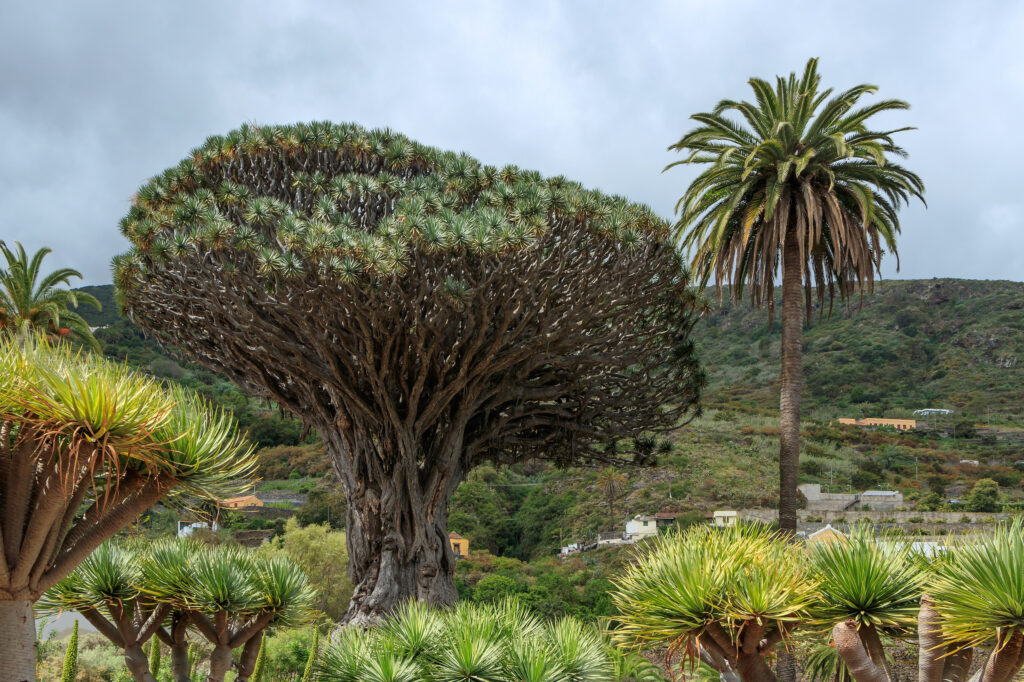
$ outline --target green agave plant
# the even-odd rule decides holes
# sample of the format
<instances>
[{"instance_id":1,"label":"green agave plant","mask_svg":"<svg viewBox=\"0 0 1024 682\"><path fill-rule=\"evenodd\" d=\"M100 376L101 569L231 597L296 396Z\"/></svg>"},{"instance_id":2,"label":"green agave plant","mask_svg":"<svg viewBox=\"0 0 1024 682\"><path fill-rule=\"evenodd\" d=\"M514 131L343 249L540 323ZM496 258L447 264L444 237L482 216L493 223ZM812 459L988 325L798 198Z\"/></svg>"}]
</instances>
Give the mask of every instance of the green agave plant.
<instances>
[{"instance_id":1,"label":"green agave plant","mask_svg":"<svg viewBox=\"0 0 1024 682\"><path fill-rule=\"evenodd\" d=\"M462 603L451 609L438 609L414 602L406 603L378 628L370 631L345 629L336 643L326 647L321 657L316 679L328 682L385 681L453 682L460 681L493 682L644 682L664 679L652 666L640 662L633 656L612 650L600 632L570 618L544 624L517 602L512 600L492 605Z\"/></svg>"}]
</instances>

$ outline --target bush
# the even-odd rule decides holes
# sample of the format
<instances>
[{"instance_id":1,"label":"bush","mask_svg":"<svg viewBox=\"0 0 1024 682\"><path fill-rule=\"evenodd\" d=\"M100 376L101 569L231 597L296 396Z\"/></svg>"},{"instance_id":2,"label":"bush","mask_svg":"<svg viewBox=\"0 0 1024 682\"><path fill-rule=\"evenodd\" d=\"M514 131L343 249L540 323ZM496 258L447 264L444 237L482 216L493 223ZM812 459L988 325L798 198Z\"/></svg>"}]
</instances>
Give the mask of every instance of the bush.
<instances>
[{"instance_id":1,"label":"bush","mask_svg":"<svg viewBox=\"0 0 1024 682\"><path fill-rule=\"evenodd\" d=\"M260 546L256 552L266 556L283 555L300 567L309 579L310 584L318 588L318 596L313 606L332 620L339 620L347 609L353 589L347 574L348 561L345 533L333 531L324 525L312 525L300 527L298 521L293 518L286 521L284 533Z\"/></svg>"}]
</instances>

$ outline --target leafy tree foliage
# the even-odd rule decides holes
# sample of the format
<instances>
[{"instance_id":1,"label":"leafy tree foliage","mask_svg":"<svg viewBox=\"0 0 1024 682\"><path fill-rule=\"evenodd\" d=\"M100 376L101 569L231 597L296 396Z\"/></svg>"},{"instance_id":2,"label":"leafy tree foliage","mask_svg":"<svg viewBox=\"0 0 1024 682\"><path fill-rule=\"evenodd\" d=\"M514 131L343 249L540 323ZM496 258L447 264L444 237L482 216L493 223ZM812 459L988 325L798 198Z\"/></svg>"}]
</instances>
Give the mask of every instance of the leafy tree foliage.
<instances>
[{"instance_id":1,"label":"leafy tree foliage","mask_svg":"<svg viewBox=\"0 0 1024 682\"><path fill-rule=\"evenodd\" d=\"M134 248L115 262L115 281L130 317L162 342L290 411L320 434L349 498L346 523L351 574L356 587L348 620L368 623L410 596L436 603L454 600L453 557L447 542L447 500L470 468L483 461L505 462L534 457L566 464L584 460L621 463L650 460L641 435L673 428L694 408L703 379L688 338L698 310L686 271L669 238L669 226L646 208L530 171L484 166L468 156L428 148L389 131L366 131L354 125L311 124L247 127L209 140L180 163L140 188L121 227Z\"/></svg>"},{"instance_id":2,"label":"leafy tree foliage","mask_svg":"<svg viewBox=\"0 0 1024 682\"><path fill-rule=\"evenodd\" d=\"M69 285L72 278L82 278L78 271L68 268L63 268L41 276L41 262L52 250L44 247L29 258L22 245L16 242L16 250L12 250L0 240L0 250L6 261L7 269L0 269L0 329L26 340L38 332L57 337L69 336L100 350L84 318L68 308L77 308L79 302L101 308L99 301L89 293L62 288L60 285Z\"/></svg>"},{"instance_id":3,"label":"leafy tree foliage","mask_svg":"<svg viewBox=\"0 0 1024 682\"><path fill-rule=\"evenodd\" d=\"M995 480L989 479L979 479L972 488L965 502L965 510L971 512L996 512L1000 511L999 498L999 487Z\"/></svg>"}]
</instances>

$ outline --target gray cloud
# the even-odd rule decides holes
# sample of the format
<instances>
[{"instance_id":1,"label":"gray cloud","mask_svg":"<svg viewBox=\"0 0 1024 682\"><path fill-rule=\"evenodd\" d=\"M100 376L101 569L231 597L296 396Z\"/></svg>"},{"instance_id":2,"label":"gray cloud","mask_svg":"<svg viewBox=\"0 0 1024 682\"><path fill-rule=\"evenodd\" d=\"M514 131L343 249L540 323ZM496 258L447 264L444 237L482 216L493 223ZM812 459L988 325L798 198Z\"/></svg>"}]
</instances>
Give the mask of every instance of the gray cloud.
<instances>
[{"instance_id":1,"label":"gray cloud","mask_svg":"<svg viewBox=\"0 0 1024 682\"><path fill-rule=\"evenodd\" d=\"M904 211L900 277L946 276L1024 280L1024 197L1020 192L1023 139L1015 130L1024 104L1024 6L1010 2L860 2L852 13L848 6L819 2L565 2L454 3L434 2L128 3L36 2L10 5L0 18L0 122L8 140L0 161L0 238L54 247L51 266L70 265L82 271L88 284L109 282L109 258L128 247L116 228L134 190L149 177L174 163L209 136L244 123L326 119L392 127L428 144L466 151L488 163L512 163L567 177L648 203L667 217L692 174L684 170L659 173L674 157L664 149L690 127L687 117L725 97L747 97L746 78L799 71L808 56L818 55L826 82L839 88L866 81L880 85L880 96L907 99L914 107L891 122L920 128L902 137L913 167L927 181L929 209L914 205ZM889 258L884 273L895 276L895 260Z\"/></svg>"}]
</instances>

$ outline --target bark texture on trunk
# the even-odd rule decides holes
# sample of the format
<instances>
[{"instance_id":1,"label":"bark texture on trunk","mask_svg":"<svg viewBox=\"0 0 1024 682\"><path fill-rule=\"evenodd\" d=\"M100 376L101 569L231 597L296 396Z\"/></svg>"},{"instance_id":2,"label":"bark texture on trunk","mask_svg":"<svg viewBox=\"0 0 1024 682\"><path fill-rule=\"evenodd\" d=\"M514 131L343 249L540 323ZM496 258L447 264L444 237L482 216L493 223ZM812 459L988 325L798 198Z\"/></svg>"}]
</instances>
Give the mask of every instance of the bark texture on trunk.
<instances>
[{"instance_id":1,"label":"bark texture on trunk","mask_svg":"<svg viewBox=\"0 0 1024 682\"><path fill-rule=\"evenodd\" d=\"M149 660L141 644L137 643L126 648L124 654L125 663L136 682L157 682L149 669Z\"/></svg>"},{"instance_id":2,"label":"bark texture on trunk","mask_svg":"<svg viewBox=\"0 0 1024 682\"><path fill-rule=\"evenodd\" d=\"M223 682L226 673L231 669L232 663L232 650L229 646L218 644L214 648L210 656L209 663L209 670L207 682Z\"/></svg>"},{"instance_id":3,"label":"bark texture on trunk","mask_svg":"<svg viewBox=\"0 0 1024 682\"><path fill-rule=\"evenodd\" d=\"M947 665L948 659L944 658L946 650L942 640L941 625L938 614L934 607L934 602L929 595L921 595L918 624L919 642L919 682L942 682L944 669Z\"/></svg>"},{"instance_id":4,"label":"bark texture on trunk","mask_svg":"<svg viewBox=\"0 0 1024 682\"><path fill-rule=\"evenodd\" d=\"M461 451L458 442L450 451L453 455L439 458L403 451L382 464L379 459L353 455L339 434L328 434L325 441L347 497L347 542L350 578L354 586L353 598L342 622L361 627L370 626L408 599L434 604L451 604L458 599L453 579L456 560L449 544L447 527L448 499L464 475L457 453ZM420 466L423 460L435 460L433 466Z\"/></svg>"},{"instance_id":5,"label":"bark texture on trunk","mask_svg":"<svg viewBox=\"0 0 1024 682\"><path fill-rule=\"evenodd\" d=\"M785 241L783 250L782 287L782 313L780 415L780 459L779 527L785 532L795 533L797 521L796 511L800 439L800 418L802 383L802 342L804 318L800 251L795 232L792 228Z\"/></svg>"},{"instance_id":6,"label":"bark texture on trunk","mask_svg":"<svg viewBox=\"0 0 1024 682\"><path fill-rule=\"evenodd\" d=\"M874 659L867 644L860 635L855 622L851 620L835 625L833 629L833 637L837 651L849 670L851 675L856 682L889 682L889 676L884 666Z\"/></svg>"},{"instance_id":7,"label":"bark texture on trunk","mask_svg":"<svg viewBox=\"0 0 1024 682\"><path fill-rule=\"evenodd\" d=\"M246 642L239 660L238 673L235 682L249 682L254 670L264 636L264 631L260 631Z\"/></svg>"},{"instance_id":8,"label":"bark texture on trunk","mask_svg":"<svg viewBox=\"0 0 1024 682\"><path fill-rule=\"evenodd\" d=\"M981 682L1008 682L1014 678L1024 662L1024 635L1018 629L1014 629L1008 633L1000 635L997 641L997 645L986 662L980 677Z\"/></svg>"},{"instance_id":9,"label":"bark texture on trunk","mask_svg":"<svg viewBox=\"0 0 1024 682\"><path fill-rule=\"evenodd\" d=\"M0 600L0 680L7 682L35 682L36 668L36 632L32 602L27 600Z\"/></svg>"}]
</instances>

